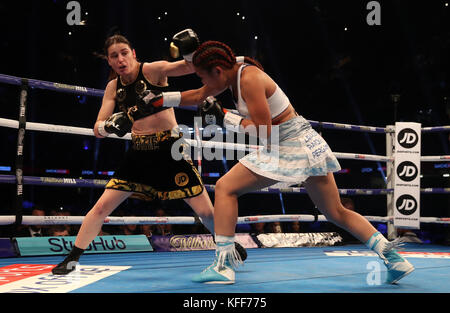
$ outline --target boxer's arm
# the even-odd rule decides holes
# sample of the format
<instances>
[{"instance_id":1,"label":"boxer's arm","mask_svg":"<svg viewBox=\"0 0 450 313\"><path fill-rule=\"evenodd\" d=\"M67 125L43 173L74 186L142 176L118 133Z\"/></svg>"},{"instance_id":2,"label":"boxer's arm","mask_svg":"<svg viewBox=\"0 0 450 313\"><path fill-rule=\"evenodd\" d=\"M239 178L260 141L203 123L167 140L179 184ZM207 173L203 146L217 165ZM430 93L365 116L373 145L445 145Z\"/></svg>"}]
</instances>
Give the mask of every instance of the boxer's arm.
<instances>
[{"instance_id":1,"label":"boxer's arm","mask_svg":"<svg viewBox=\"0 0 450 313\"><path fill-rule=\"evenodd\" d=\"M194 73L195 70L192 64L192 56L200 44L197 34L191 29L186 29L181 31L173 36L170 46L170 53L173 58L183 57L183 60L175 62L160 61L144 64L143 73L148 77L153 77L157 76L159 77L158 81L165 81L166 77L177 76L181 76Z\"/></svg>"},{"instance_id":2,"label":"boxer's arm","mask_svg":"<svg viewBox=\"0 0 450 313\"><path fill-rule=\"evenodd\" d=\"M255 69L251 69L250 71L246 71L241 77L241 96L247 104L249 115L251 119L243 119L240 125L244 128L251 125L256 127L258 133L260 129L259 126L263 125L267 125L267 134L257 134L260 136L268 136L264 138L269 138L271 131L272 119L268 103L266 97L264 79L259 71Z\"/></svg>"},{"instance_id":3,"label":"boxer's arm","mask_svg":"<svg viewBox=\"0 0 450 313\"><path fill-rule=\"evenodd\" d=\"M202 104L209 96L215 96L219 93L218 92L210 88L206 85L203 86L197 89L188 90L181 92L180 93L180 101L179 106L198 106Z\"/></svg>"},{"instance_id":4,"label":"boxer's arm","mask_svg":"<svg viewBox=\"0 0 450 313\"><path fill-rule=\"evenodd\" d=\"M94 133L97 138L104 138L105 136L100 134L98 129L99 125L103 122L110 116L113 114L115 106L115 99L117 83L116 79L109 81L106 87L102 101L102 104L98 114L96 122L93 129Z\"/></svg>"},{"instance_id":5,"label":"boxer's arm","mask_svg":"<svg viewBox=\"0 0 450 313\"><path fill-rule=\"evenodd\" d=\"M191 106L197 106L201 104L205 101L208 96L215 96L219 94L225 90L219 90L211 88L207 85L205 85L200 88L189 90L181 92L164 92L157 95L151 93L143 98L145 104L150 106L157 107L168 107Z\"/></svg>"},{"instance_id":6,"label":"boxer's arm","mask_svg":"<svg viewBox=\"0 0 450 313\"><path fill-rule=\"evenodd\" d=\"M163 61L159 61L148 63L144 63L143 72L146 77L152 77L157 76L160 78L158 81L164 80L161 78L172 77L182 76L192 74L196 71L191 63L184 60L174 62Z\"/></svg>"}]
</instances>

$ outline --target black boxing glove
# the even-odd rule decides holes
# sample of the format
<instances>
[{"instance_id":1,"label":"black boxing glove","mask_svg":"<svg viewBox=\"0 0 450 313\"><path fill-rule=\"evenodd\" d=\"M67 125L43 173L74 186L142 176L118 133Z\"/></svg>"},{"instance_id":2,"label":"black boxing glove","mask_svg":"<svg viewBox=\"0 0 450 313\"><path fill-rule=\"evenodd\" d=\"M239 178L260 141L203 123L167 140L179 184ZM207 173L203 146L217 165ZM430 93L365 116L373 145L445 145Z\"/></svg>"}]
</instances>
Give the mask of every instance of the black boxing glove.
<instances>
[{"instance_id":1,"label":"black boxing glove","mask_svg":"<svg viewBox=\"0 0 450 313\"><path fill-rule=\"evenodd\" d=\"M202 118L202 123L205 125L217 125L222 126L225 114L224 110L218 100L211 96L209 96L199 107L199 114Z\"/></svg>"},{"instance_id":2,"label":"black boxing glove","mask_svg":"<svg viewBox=\"0 0 450 313\"><path fill-rule=\"evenodd\" d=\"M177 58L181 55L187 62L192 62L192 58L194 53L200 44L199 38L195 32L191 29L186 29L178 33L173 36L172 41L170 45L170 53L173 58Z\"/></svg>"},{"instance_id":3,"label":"black boxing glove","mask_svg":"<svg viewBox=\"0 0 450 313\"><path fill-rule=\"evenodd\" d=\"M239 132L240 123L243 119L241 116L230 112L222 107L219 101L215 97L209 96L199 107L199 112L202 118L202 122L206 125L216 125L223 126L227 129L237 132Z\"/></svg>"},{"instance_id":4,"label":"black boxing glove","mask_svg":"<svg viewBox=\"0 0 450 313\"><path fill-rule=\"evenodd\" d=\"M155 106L154 106L150 103L150 99L155 98L156 94L148 90L141 95L137 97L136 104L128 109L127 114L130 120L133 122L140 119L153 114L155 111Z\"/></svg>"},{"instance_id":5,"label":"black boxing glove","mask_svg":"<svg viewBox=\"0 0 450 313\"><path fill-rule=\"evenodd\" d=\"M129 119L133 122L144 117L154 114L156 108L167 107L175 107L179 105L181 101L181 92L166 92L154 91L146 90L143 95L138 97L135 106L129 108L127 112Z\"/></svg>"},{"instance_id":6,"label":"black boxing glove","mask_svg":"<svg viewBox=\"0 0 450 313\"><path fill-rule=\"evenodd\" d=\"M126 134L131 131L132 123L129 118L125 112L119 112L114 114L113 114L104 121L100 123L98 127L98 131L101 135L106 137L110 134L115 134L119 137L123 137Z\"/></svg>"}]
</instances>

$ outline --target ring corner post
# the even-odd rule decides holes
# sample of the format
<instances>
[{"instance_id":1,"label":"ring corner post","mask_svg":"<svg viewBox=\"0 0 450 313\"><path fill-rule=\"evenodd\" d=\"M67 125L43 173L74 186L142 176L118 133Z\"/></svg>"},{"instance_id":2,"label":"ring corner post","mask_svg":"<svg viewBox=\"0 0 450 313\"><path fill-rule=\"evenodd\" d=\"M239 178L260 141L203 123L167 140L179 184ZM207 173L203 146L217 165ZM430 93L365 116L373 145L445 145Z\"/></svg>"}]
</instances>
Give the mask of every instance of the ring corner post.
<instances>
[{"instance_id":1,"label":"ring corner post","mask_svg":"<svg viewBox=\"0 0 450 313\"><path fill-rule=\"evenodd\" d=\"M387 225L387 236L390 241L398 237L397 231L394 225L394 219L393 221L394 213L394 192L390 193L387 193L387 218L388 216ZM395 125L386 125L386 155L391 158L393 157L395 150L394 144L395 130ZM394 166L393 161L387 161L386 164L386 179L387 189L393 189L395 185L394 184L395 177L394 172Z\"/></svg>"},{"instance_id":2,"label":"ring corner post","mask_svg":"<svg viewBox=\"0 0 450 313\"><path fill-rule=\"evenodd\" d=\"M16 187L17 185L16 193L15 214L16 212L15 224L15 228L22 224L23 206L23 184L24 186L23 178L23 157L25 136L26 122L26 110L28 98L29 83L27 79L22 79L21 84L19 104L19 122L17 142L16 165L15 173L16 177Z\"/></svg>"}]
</instances>

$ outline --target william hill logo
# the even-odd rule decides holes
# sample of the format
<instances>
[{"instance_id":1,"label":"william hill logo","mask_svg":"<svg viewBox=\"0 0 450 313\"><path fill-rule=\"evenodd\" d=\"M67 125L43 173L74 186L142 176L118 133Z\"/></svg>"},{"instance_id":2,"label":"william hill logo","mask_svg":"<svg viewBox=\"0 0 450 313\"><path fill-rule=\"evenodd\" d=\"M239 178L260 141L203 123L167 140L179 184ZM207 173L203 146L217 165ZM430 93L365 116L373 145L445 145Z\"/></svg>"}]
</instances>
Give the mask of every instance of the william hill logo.
<instances>
[{"instance_id":1,"label":"william hill logo","mask_svg":"<svg viewBox=\"0 0 450 313\"><path fill-rule=\"evenodd\" d=\"M214 249L215 245L214 241L210 238L207 239L202 237L196 236L174 236L170 238L170 244L173 248L180 249L199 250L208 249Z\"/></svg>"}]
</instances>

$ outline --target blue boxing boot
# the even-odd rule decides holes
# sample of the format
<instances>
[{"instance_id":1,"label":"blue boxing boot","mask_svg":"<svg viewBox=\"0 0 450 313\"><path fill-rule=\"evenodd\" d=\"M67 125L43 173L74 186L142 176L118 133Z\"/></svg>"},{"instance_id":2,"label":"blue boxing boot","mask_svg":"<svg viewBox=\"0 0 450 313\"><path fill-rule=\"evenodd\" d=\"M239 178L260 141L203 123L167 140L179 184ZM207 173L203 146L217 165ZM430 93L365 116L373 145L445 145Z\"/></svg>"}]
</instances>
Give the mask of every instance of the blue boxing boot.
<instances>
[{"instance_id":1,"label":"blue boxing boot","mask_svg":"<svg viewBox=\"0 0 450 313\"><path fill-rule=\"evenodd\" d=\"M236 250L234 242L234 237L216 235L216 249L214 263L208 267L199 274L193 277L192 281L195 282L210 284L233 284L235 281L235 268L236 268L243 263L239 254Z\"/></svg>"},{"instance_id":2,"label":"blue boxing boot","mask_svg":"<svg viewBox=\"0 0 450 313\"><path fill-rule=\"evenodd\" d=\"M401 238L398 238L390 242L379 232L375 232L372 236L366 243L366 246L370 249L374 251L378 254L385 264L387 268L387 274L386 283L390 284L394 284L407 275L414 271L414 266L404 258L400 256L396 249L403 244Z\"/></svg>"}]
</instances>

